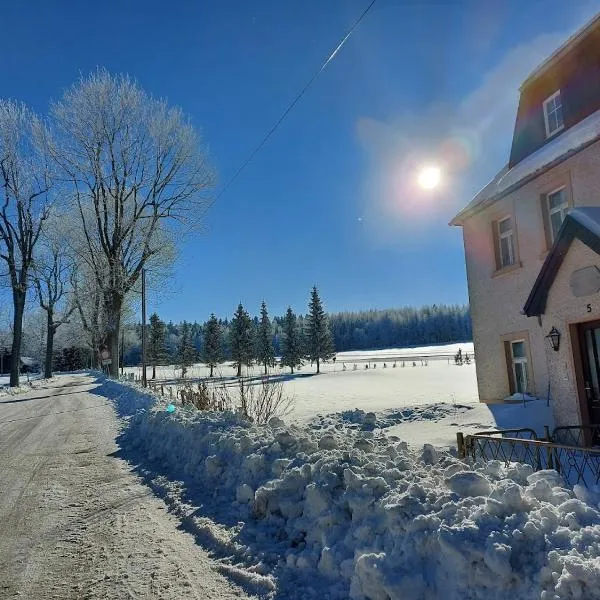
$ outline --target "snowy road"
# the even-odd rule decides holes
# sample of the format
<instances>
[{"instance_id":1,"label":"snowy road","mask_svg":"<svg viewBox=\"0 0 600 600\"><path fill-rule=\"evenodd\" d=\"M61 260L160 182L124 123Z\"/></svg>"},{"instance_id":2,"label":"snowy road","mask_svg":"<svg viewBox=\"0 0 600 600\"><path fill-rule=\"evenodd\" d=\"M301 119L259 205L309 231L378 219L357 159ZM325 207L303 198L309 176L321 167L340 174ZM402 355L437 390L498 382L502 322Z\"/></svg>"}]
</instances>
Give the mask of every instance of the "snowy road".
<instances>
[{"instance_id":1,"label":"snowy road","mask_svg":"<svg viewBox=\"0 0 600 600\"><path fill-rule=\"evenodd\" d=\"M80 375L62 377L28 393L0 398L0 598L59 599L183 598L224 599L248 597L216 571L215 564L190 536L177 528L178 522L166 512L164 503L149 493L122 460L113 456L118 422L99 385L90 377Z\"/></svg>"}]
</instances>

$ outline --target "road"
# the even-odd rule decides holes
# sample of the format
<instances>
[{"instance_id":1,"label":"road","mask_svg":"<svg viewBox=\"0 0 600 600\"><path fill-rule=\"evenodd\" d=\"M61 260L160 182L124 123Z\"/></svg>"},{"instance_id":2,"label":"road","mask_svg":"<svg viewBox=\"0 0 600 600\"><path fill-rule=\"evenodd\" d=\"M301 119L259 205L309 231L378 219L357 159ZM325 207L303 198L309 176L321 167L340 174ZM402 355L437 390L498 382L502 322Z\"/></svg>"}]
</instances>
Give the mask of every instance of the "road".
<instances>
[{"instance_id":1,"label":"road","mask_svg":"<svg viewBox=\"0 0 600 600\"><path fill-rule=\"evenodd\" d=\"M112 455L117 449L115 439L120 424L106 398L93 392L97 385L89 375L61 376L25 394L0 397L0 598L51 599L86 599L161 598L166 600L184 598L237 600L249 597L218 573L214 562L190 535L180 530L176 519L167 513L164 502L153 495L130 470L127 463Z\"/></svg>"}]
</instances>

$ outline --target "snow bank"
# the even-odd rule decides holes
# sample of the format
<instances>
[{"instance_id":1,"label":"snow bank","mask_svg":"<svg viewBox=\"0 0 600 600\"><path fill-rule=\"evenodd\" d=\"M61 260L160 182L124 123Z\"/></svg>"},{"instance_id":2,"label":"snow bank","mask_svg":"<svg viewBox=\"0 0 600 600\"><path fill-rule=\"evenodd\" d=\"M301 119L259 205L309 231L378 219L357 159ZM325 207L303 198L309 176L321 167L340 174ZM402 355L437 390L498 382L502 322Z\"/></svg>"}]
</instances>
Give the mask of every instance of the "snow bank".
<instances>
[{"instance_id":1,"label":"snow bank","mask_svg":"<svg viewBox=\"0 0 600 600\"><path fill-rule=\"evenodd\" d=\"M210 517L229 532L224 568L273 583L262 587L264 597L350 599L354 600L513 599L597 599L600 581L600 506L588 504L564 487L555 471L534 473L529 466L515 464L506 469L501 462L468 465L429 446L417 454L397 438L372 431L374 417L366 412L310 425L287 425L277 418L261 429L231 414L200 413L182 408L170 414L156 406L135 413L121 439L122 448L144 458L142 468L184 482L186 526ZM596 496L579 494L585 500L597 500ZM210 540L224 537L211 531Z\"/></svg>"}]
</instances>

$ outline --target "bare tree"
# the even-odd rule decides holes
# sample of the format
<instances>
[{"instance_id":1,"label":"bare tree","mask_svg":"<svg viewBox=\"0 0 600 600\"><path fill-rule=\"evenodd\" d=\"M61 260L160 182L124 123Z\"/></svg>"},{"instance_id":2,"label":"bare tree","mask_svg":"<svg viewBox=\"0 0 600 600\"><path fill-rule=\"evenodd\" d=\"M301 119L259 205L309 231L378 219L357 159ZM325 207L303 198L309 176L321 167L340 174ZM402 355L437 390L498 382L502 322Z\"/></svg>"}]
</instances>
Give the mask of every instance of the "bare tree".
<instances>
[{"instance_id":1,"label":"bare tree","mask_svg":"<svg viewBox=\"0 0 600 600\"><path fill-rule=\"evenodd\" d=\"M77 307L73 300L69 298L69 286L73 269L73 262L64 249L64 241L58 235L49 235L38 246L32 273L39 303L41 308L46 314L46 342L44 362L44 378L52 378L52 368L54 348L54 339L57 329L68 320Z\"/></svg>"},{"instance_id":2,"label":"bare tree","mask_svg":"<svg viewBox=\"0 0 600 600\"><path fill-rule=\"evenodd\" d=\"M79 216L88 256L97 285L102 292L102 307L106 320L105 343L112 355L111 375L118 375L118 349L121 312L125 296L135 285L147 264L164 250L167 240L176 239L183 230L198 222L210 204L207 192L214 186L214 174L196 132L178 108L169 107L165 101L152 98L127 76L113 76L103 69L83 78L66 92L62 100L54 104L51 112L55 136L50 151L68 181Z\"/></svg>"},{"instance_id":3,"label":"bare tree","mask_svg":"<svg viewBox=\"0 0 600 600\"><path fill-rule=\"evenodd\" d=\"M40 143L44 136L44 128L37 116L22 104L0 99L0 258L6 263L13 301L13 330L10 387L18 386L23 329L23 317L34 250L39 238L44 221L48 218L49 210L51 180L45 154Z\"/></svg>"}]
</instances>

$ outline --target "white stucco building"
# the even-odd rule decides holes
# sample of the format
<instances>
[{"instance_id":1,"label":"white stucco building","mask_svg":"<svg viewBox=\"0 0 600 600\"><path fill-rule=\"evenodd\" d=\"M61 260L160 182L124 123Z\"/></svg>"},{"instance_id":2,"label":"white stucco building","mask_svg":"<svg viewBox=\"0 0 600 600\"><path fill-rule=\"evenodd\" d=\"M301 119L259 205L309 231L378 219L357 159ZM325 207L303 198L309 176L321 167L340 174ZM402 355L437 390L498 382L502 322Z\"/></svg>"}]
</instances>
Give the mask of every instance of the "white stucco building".
<instances>
[{"instance_id":1,"label":"white stucco building","mask_svg":"<svg viewBox=\"0 0 600 600\"><path fill-rule=\"evenodd\" d=\"M600 14L568 41L532 73L522 86L509 163L451 222L463 231L480 400L487 402L499 401L517 392L527 392L540 397L550 397L558 425L600 424Z\"/></svg>"}]
</instances>

